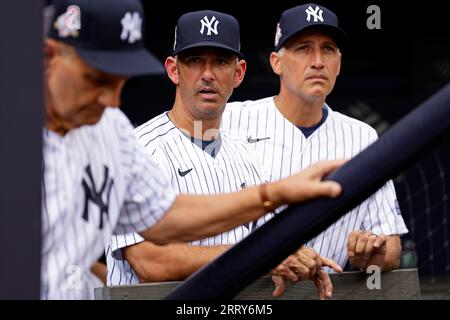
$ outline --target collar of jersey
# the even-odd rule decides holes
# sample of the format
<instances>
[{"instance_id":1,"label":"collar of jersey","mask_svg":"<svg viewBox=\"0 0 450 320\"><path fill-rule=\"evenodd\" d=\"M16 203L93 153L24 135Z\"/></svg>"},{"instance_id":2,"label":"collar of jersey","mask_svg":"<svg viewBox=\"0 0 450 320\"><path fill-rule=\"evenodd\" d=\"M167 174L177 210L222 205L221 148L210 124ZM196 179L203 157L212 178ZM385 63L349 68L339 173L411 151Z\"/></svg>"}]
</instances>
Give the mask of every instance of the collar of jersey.
<instances>
[{"instance_id":1,"label":"collar of jersey","mask_svg":"<svg viewBox=\"0 0 450 320\"><path fill-rule=\"evenodd\" d=\"M216 139L212 140L213 141L209 140L198 139L187 134L183 131L176 127L174 123L173 123L168 115L168 112L166 112L166 115L170 122L181 132L183 136L189 139L193 144L202 149L202 151L207 153L213 158L218 154L222 144L222 139L221 134L219 131Z\"/></svg>"}]
</instances>

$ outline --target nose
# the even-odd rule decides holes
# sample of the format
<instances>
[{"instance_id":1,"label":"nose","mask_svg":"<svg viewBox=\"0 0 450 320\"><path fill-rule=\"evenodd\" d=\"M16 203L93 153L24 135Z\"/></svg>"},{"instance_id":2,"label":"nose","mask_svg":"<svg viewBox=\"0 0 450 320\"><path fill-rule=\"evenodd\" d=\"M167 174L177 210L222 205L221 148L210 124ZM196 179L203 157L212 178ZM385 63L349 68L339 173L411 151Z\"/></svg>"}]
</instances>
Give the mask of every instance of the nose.
<instances>
[{"instance_id":1,"label":"nose","mask_svg":"<svg viewBox=\"0 0 450 320\"><path fill-rule=\"evenodd\" d=\"M206 62L204 66L204 68L202 74L202 80L206 82L210 82L214 80L213 64L209 62Z\"/></svg>"},{"instance_id":2,"label":"nose","mask_svg":"<svg viewBox=\"0 0 450 320\"><path fill-rule=\"evenodd\" d=\"M98 101L101 105L111 107L119 107L120 105L121 98L121 94L123 87L125 83L125 80L119 80L119 81L105 85L100 93L98 97Z\"/></svg>"},{"instance_id":3,"label":"nose","mask_svg":"<svg viewBox=\"0 0 450 320\"><path fill-rule=\"evenodd\" d=\"M323 58L322 53L320 49L316 49L313 53L311 58L312 60L311 62L312 68L319 69L323 68L324 66Z\"/></svg>"}]
</instances>

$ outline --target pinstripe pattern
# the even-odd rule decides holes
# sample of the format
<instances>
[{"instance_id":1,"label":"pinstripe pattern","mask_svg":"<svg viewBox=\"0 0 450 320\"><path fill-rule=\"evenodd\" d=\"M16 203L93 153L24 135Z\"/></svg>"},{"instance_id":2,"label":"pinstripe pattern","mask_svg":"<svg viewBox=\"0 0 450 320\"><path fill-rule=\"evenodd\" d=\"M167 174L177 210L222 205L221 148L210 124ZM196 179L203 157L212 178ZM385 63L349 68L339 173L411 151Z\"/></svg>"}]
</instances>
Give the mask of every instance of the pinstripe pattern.
<instances>
[{"instance_id":1,"label":"pinstripe pattern","mask_svg":"<svg viewBox=\"0 0 450 320\"><path fill-rule=\"evenodd\" d=\"M41 297L45 299L85 299L93 297L89 268L101 255L105 245L109 240L112 232L121 232L140 231L155 223L172 204L175 196L165 177L160 175L156 166L134 137L131 125L121 111L108 108L101 119L96 125L83 127L70 131L63 137L45 129L43 133L42 230L42 281ZM90 190L100 190L104 182L110 182L109 201L106 192L97 194L107 207L107 213L102 213L103 223L100 229L100 206L95 203L93 199L88 199L85 219L85 191L82 185L82 181L89 181L86 169L89 165L94 183Z\"/></svg>"},{"instance_id":2,"label":"pinstripe pattern","mask_svg":"<svg viewBox=\"0 0 450 320\"><path fill-rule=\"evenodd\" d=\"M325 106L328 110L328 116L324 123L306 139L303 134L298 128L286 119L278 110L273 101L273 96L254 101L228 103L222 118L221 129L231 136L237 136L244 139L264 139L257 142L248 143L250 147L256 154L268 175L266 179L273 181L303 170L312 164L320 160L331 160L345 158L349 159L353 157L377 139L377 133L369 125L336 112ZM394 234L401 234L406 233L407 229L401 216L395 206L396 195L392 181L388 181L379 191L328 228L318 236L308 242L306 246L313 247L319 254L335 260L340 266L344 267L347 261L347 235L354 230L371 230L375 233Z\"/></svg>"},{"instance_id":3,"label":"pinstripe pattern","mask_svg":"<svg viewBox=\"0 0 450 320\"><path fill-rule=\"evenodd\" d=\"M174 125L165 113L134 129L138 139L152 155L154 159L167 176L178 193L201 194L216 194L241 190L243 186L250 186L261 183L262 179L261 169L253 163L244 142L240 140L232 140L223 133L216 141L221 141L220 148L216 142L216 154L214 158L207 150L210 146L204 150L198 145L194 143L178 129ZM108 285L138 283L138 278L127 262L123 258L119 249L143 241L142 237L137 234L113 236L111 240L111 248L107 248L108 278ZM249 234L256 226L252 223L236 228L230 231L198 241L193 241L192 245L211 246L229 244L235 244ZM270 217L266 216L258 221L258 225ZM192 170L182 177L179 172L186 172Z\"/></svg>"}]
</instances>

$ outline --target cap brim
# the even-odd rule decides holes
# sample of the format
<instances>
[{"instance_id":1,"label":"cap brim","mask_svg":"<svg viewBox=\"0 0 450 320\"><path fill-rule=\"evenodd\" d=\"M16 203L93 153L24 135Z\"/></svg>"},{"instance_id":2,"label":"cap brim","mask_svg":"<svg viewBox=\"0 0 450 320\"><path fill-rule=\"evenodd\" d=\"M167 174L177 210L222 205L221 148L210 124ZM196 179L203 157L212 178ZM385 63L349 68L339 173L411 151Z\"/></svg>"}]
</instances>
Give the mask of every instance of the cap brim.
<instances>
[{"instance_id":1,"label":"cap brim","mask_svg":"<svg viewBox=\"0 0 450 320\"><path fill-rule=\"evenodd\" d=\"M288 42L295 36L300 33L312 30L323 30L329 33L331 37L335 40L337 44L340 49L346 48L349 42L349 36L340 28L335 26L324 24L315 24L306 27L296 32L286 38L283 42L278 45L275 49L277 51Z\"/></svg>"},{"instance_id":2,"label":"cap brim","mask_svg":"<svg viewBox=\"0 0 450 320\"><path fill-rule=\"evenodd\" d=\"M215 42L211 41L200 41L202 42L197 42L189 45L183 46L177 50L173 51L172 55L175 55L185 50L197 47L214 47L218 48L225 49L234 53L241 58L243 58L243 54L233 48L222 43Z\"/></svg>"},{"instance_id":3,"label":"cap brim","mask_svg":"<svg viewBox=\"0 0 450 320\"><path fill-rule=\"evenodd\" d=\"M340 48L345 48L348 44L349 40L349 36L340 28L335 26L326 25L322 25L318 24L320 25L315 25L307 27L303 31L316 29L323 30L330 33L331 37L335 40L339 47Z\"/></svg>"},{"instance_id":4,"label":"cap brim","mask_svg":"<svg viewBox=\"0 0 450 320\"><path fill-rule=\"evenodd\" d=\"M91 66L101 71L115 75L128 76L137 76L144 75L161 74L166 73L162 63L154 56L145 49L138 49L123 51L105 51L91 50L80 48L76 48L79 55Z\"/></svg>"}]
</instances>

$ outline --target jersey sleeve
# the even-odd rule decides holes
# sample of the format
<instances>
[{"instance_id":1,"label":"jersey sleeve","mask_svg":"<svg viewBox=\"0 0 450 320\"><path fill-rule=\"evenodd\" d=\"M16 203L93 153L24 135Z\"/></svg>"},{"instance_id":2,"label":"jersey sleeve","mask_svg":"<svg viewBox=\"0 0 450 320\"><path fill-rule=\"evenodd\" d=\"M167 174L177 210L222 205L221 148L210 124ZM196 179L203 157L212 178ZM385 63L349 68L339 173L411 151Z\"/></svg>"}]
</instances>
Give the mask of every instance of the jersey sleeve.
<instances>
[{"instance_id":1,"label":"jersey sleeve","mask_svg":"<svg viewBox=\"0 0 450 320\"><path fill-rule=\"evenodd\" d=\"M121 211L119 222L114 233L126 233L143 231L150 227L160 220L170 208L176 196L176 194L171 186L167 177L153 160L150 153L139 143L133 135L133 151L132 149L133 160L129 170L128 182L123 205Z\"/></svg>"},{"instance_id":2,"label":"jersey sleeve","mask_svg":"<svg viewBox=\"0 0 450 320\"><path fill-rule=\"evenodd\" d=\"M363 226L365 230L369 231L369 230L376 234L382 233L388 235L401 235L408 232L407 228L401 214L396 197L394 186L392 181L388 181L384 186L368 199L362 203L360 209L365 210L366 212L363 222Z\"/></svg>"},{"instance_id":3,"label":"jersey sleeve","mask_svg":"<svg viewBox=\"0 0 450 320\"><path fill-rule=\"evenodd\" d=\"M371 231L376 234L382 233L388 235L401 235L409 232L402 217L396 194L393 181L390 180L385 184L374 194L361 204L360 210L366 210L363 222L363 228L368 231ZM370 133L369 144L373 143L378 137L376 132L373 128Z\"/></svg>"},{"instance_id":4,"label":"jersey sleeve","mask_svg":"<svg viewBox=\"0 0 450 320\"><path fill-rule=\"evenodd\" d=\"M122 257L121 249L129 246L143 242L145 240L142 236L137 233L130 233L126 234L122 234L114 235L111 238L110 244L111 248L111 253L114 258L119 260L123 260L123 255Z\"/></svg>"}]
</instances>

